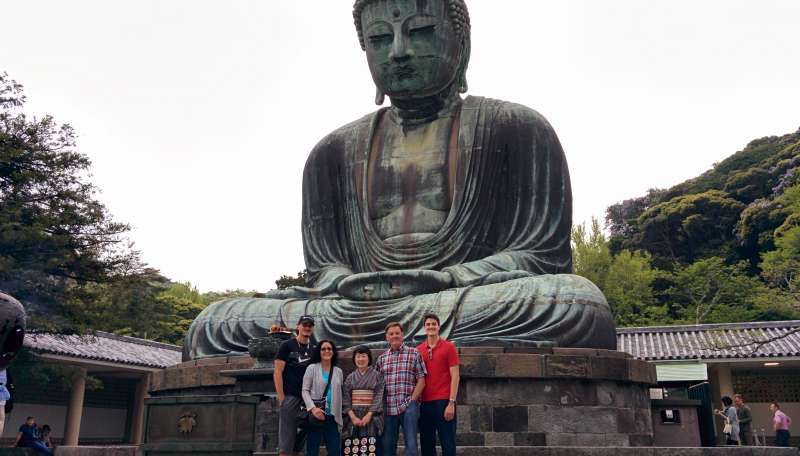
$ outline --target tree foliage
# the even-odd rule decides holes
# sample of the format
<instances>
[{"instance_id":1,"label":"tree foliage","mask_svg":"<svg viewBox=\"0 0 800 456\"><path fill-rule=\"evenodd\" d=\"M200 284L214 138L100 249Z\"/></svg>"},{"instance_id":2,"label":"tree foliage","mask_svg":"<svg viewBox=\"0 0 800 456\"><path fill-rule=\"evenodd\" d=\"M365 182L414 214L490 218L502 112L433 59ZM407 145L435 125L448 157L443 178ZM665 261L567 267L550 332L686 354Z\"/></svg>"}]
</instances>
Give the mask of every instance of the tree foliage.
<instances>
[{"instance_id":1,"label":"tree foliage","mask_svg":"<svg viewBox=\"0 0 800 456\"><path fill-rule=\"evenodd\" d=\"M788 297L777 290L770 288L756 277L747 275L745 263L727 264L722 258L712 257L697 261L670 274L668 280L670 284L665 293L669 298L670 307L678 322L692 324L762 320L773 320L790 319L794 316Z\"/></svg>"},{"instance_id":2,"label":"tree foliage","mask_svg":"<svg viewBox=\"0 0 800 456\"><path fill-rule=\"evenodd\" d=\"M734 237L733 231L744 205L718 190L710 190L702 193L680 196L647 209L638 219L639 230L631 239L631 246L636 246L666 261L658 261L659 266L666 267L675 262L688 263L714 253L723 253L726 257L730 255L728 245Z\"/></svg>"},{"instance_id":3,"label":"tree foliage","mask_svg":"<svg viewBox=\"0 0 800 456\"><path fill-rule=\"evenodd\" d=\"M651 190L645 196L624 201L608 207L606 219L611 236L610 253L617 256L626 251L642 251L647 253L656 272L652 287L655 300L666 308L668 320L686 323L744 321L759 319L797 318L800 292L796 278L800 267L800 137L800 130L792 134L758 139L701 175L665 190Z\"/></svg>"},{"instance_id":4,"label":"tree foliage","mask_svg":"<svg viewBox=\"0 0 800 456\"><path fill-rule=\"evenodd\" d=\"M615 255L611 254L608 241L597 219L592 219L591 227L587 229L586 225L575 225L572 234L574 274L585 277L597 285L603 292L611 308L617 324L623 326L641 326L667 323L665 306L658 303L654 297L652 285L657 276L657 271L651 267L650 256L646 253L623 250Z\"/></svg>"},{"instance_id":5,"label":"tree foliage","mask_svg":"<svg viewBox=\"0 0 800 456\"><path fill-rule=\"evenodd\" d=\"M288 288L292 286L300 286L304 287L307 286L307 282L308 276L307 270L299 271L296 276L283 275L275 282L278 289L284 289Z\"/></svg>"},{"instance_id":6,"label":"tree foliage","mask_svg":"<svg viewBox=\"0 0 800 456\"><path fill-rule=\"evenodd\" d=\"M800 300L800 227L796 226L785 231L777 238L775 250L769 251L763 255L762 274L767 281L774 286L791 293L796 299Z\"/></svg>"},{"instance_id":7,"label":"tree foliage","mask_svg":"<svg viewBox=\"0 0 800 456\"><path fill-rule=\"evenodd\" d=\"M24 301L28 307L32 326L53 329L77 328L84 325L77 307L91 295L89 288L96 284L110 283L119 277L138 272L143 268L138 255L125 238L130 226L113 220L106 207L97 199L97 190L89 180L90 159L76 150L75 132L69 125L59 124L50 116L31 118L21 111L26 100L21 85L10 79L6 73L0 73L0 287Z\"/></svg>"}]
</instances>

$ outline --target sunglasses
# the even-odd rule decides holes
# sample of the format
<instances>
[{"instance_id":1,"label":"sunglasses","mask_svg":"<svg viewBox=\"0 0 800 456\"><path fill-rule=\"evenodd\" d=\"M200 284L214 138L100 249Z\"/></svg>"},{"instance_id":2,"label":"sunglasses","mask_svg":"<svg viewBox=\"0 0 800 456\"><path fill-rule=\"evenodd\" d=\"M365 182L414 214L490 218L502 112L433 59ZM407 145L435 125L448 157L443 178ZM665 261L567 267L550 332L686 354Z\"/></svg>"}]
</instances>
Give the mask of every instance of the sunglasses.
<instances>
[{"instance_id":1,"label":"sunglasses","mask_svg":"<svg viewBox=\"0 0 800 456\"><path fill-rule=\"evenodd\" d=\"M320 348L320 351L323 352L332 352L333 350L332 348L328 347L327 347Z\"/></svg>"}]
</instances>

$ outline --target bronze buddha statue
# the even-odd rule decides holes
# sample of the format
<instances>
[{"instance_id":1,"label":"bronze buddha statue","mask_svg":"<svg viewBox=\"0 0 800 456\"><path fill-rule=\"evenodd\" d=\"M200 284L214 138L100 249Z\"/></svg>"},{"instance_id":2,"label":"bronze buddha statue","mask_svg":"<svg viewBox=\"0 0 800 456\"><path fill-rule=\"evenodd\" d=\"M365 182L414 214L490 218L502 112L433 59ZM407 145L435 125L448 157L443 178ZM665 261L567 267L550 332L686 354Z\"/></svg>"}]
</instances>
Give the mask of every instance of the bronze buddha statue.
<instances>
[{"instance_id":1,"label":"bronze buddha statue","mask_svg":"<svg viewBox=\"0 0 800 456\"><path fill-rule=\"evenodd\" d=\"M587 279L572 275L570 236L572 211L571 189L567 162L554 130L539 113L517 104L485 98L460 95L467 91L466 72L470 55L470 20L464 0L358 0L353 8L356 29L377 89L376 103L382 104L387 95L392 104L329 133L309 154L303 177L302 233L310 286L267 292L267 298L240 298L221 301L206 308L191 325L184 347L187 359L246 352L249 338L263 336L272 325L291 326L301 314L316 316L316 337L334 340L343 346L383 343L385 323L399 320L410 337L422 333L422 315L432 311L442 318L442 335L460 345L558 346L617 349L612 313L601 291Z\"/></svg>"}]
</instances>

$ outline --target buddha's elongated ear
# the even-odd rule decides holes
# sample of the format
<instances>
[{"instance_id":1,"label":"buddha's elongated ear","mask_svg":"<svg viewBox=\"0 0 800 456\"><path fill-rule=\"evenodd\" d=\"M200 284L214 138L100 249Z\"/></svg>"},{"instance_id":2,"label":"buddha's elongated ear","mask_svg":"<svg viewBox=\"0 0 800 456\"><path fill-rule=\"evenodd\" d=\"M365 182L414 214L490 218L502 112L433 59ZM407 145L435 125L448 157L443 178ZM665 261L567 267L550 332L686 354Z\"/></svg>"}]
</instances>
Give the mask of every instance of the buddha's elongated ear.
<instances>
[{"instance_id":1,"label":"buddha's elongated ear","mask_svg":"<svg viewBox=\"0 0 800 456\"><path fill-rule=\"evenodd\" d=\"M464 37L462 47L462 56L460 64L457 83L458 83L458 89L459 93L466 93L468 90L468 84L466 75L469 63L471 51L471 40L468 35Z\"/></svg>"},{"instance_id":2,"label":"buddha's elongated ear","mask_svg":"<svg viewBox=\"0 0 800 456\"><path fill-rule=\"evenodd\" d=\"M385 95L383 91L378 87L376 85L376 91L375 104L379 106L383 105L385 101Z\"/></svg>"}]
</instances>

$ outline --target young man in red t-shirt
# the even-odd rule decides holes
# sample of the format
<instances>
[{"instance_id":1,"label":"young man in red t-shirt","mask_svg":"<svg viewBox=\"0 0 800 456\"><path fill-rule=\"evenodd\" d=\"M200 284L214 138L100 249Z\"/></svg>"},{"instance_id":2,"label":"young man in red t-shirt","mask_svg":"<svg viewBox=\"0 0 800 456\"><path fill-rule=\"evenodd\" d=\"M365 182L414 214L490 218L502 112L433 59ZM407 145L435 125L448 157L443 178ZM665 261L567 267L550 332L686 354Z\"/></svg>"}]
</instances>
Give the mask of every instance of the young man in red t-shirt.
<instances>
[{"instance_id":1,"label":"young man in red t-shirt","mask_svg":"<svg viewBox=\"0 0 800 456\"><path fill-rule=\"evenodd\" d=\"M423 359L427 372L425 389L423 390L419 424L421 449L422 456L436 456L436 439L437 433L442 447L442 456L456 456L456 399L460 380L459 367L459 357L454 344L440 337L440 320L436 314L427 314L423 317L426 336L426 340L418 346L417 350Z\"/></svg>"}]
</instances>

